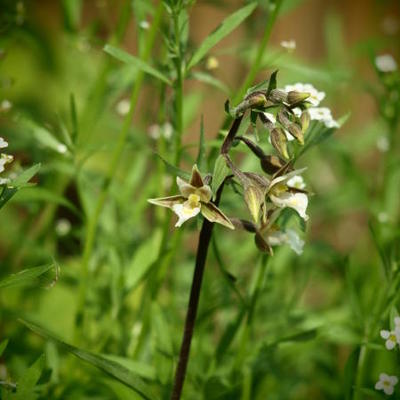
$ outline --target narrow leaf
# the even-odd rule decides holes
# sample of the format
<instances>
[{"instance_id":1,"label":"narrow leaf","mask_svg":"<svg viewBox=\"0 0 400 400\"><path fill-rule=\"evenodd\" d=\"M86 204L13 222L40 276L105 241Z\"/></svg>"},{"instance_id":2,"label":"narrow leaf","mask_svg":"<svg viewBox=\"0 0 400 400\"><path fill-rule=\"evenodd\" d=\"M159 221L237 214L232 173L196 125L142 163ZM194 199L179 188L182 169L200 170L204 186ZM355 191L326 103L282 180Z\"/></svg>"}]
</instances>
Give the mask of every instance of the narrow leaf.
<instances>
[{"instance_id":1,"label":"narrow leaf","mask_svg":"<svg viewBox=\"0 0 400 400\"><path fill-rule=\"evenodd\" d=\"M104 47L104 51L119 60L125 63L129 64L158 79L164 82L169 85L171 84L170 80L166 76L156 69L144 61L130 54L123 50L108 44Z\"/></svg>"},{"instance_id":2,"label":"narrow leaf","mask_svg":"<svg viewBox=\"0 0 400 400\"><path fill-rule=\"evenodd\" d=\"M0 357L1 357L8 344L8 339L3 340L0 344Z\"/></svg>"},{"instance_id":3,"label":"narrow leaf","mask_svg":"<svg viewBox=\"0 0 400 400\"><path fill-rule=\"evenodd\" d=\"M196 51L189 62L187 68L187 72L202 59L212 48L231 32L238 26L253 12L257 5L257 2L253 2L240 9L228 17L207 37Z\"/></svg>"},{"instance_id":4,"label":"narrow leaf","mask_svg":"<svg viewBox=\"0 0 400 400\"><path fill-rule=\"evenodd\" d=\"M55 268L55 264L54 263L46 265L23 270L18 273L10 275L0 281L0 288L12 287L19 286L31 283L33 283L37 278L53 268Z\"/></svg>"},{"instance_id":5,"label":"narrow leaf","mask_svg":"<svg viewBox=\"0 0 400 400\"><path fill-rule=\"evenodd\" d=\"M191 174L173 165L166 160L160 155L156 153L155 154L156 156L160 158L163 163L165 164L167 171L169 174L174 176L174 177L178 176L183 179L187 181L189 181L191 176Z\"/></svg>"},{"instance_id":6,"label":"narrow leaf","mask_svg":"<svg viewBox=\"0 0 400 400\"><path fill-rule=\"evenodd\" d=\"M229 168L226 163L225 159L223 155L219 155L215 163L212 181L211 183L212 191L214 195L215 196L219 188L224 181L226 177L230 175L231 173L230 169Z\"/></svg>"},{"instance_id":7,"label":"narrow leaf","mask_svg":"<svg viewBox=\"0 0 400 400\"><path fill-rule=\"evenodd\" d=\"M53 334L41 327L25 320L18 320L31 330L42 337L53 341L57 344L77 357L89 363L129 387L142 396L143 399L150 400L156 399L156 396L152 392L151 387L135 374L117 362L109 360L102 356L88 351L83 350L67 343L58 338Z\"/></svg>"},{"instance_id":8,"label":"narrow leaf","mask_svg":"<svg viewBox=\"0 0 400 400\"><path fill-rule=\"evenodd\" d=\"M204 127L204 120L203 115L201 116L200 129L199 146L198 153L196 161L196 163L200 170L204 169L203 168L205 153L205 146Z\"/></svg>"}]
</instances>

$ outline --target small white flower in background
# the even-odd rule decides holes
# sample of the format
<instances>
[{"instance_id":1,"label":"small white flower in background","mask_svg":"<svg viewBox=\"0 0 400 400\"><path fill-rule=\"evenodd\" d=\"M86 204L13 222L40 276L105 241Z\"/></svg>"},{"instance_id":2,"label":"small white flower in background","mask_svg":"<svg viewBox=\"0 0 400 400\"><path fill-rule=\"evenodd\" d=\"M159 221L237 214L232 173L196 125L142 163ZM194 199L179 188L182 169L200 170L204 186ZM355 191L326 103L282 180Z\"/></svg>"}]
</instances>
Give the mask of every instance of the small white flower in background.
<instances>
[{"instance_id":1,"label":"small white flower in background","mask_svg":"<svg viewBox=\"0 0 400 400\"><path fill-rule=\"evenodd\" d=\"M128 99L122 99L117 103L116 108L117 113L121 116L123 116L127 115L130 109L130 103Z\"/></svg>"},{"instance_id":2,"label":"small white flower in background","mask_svg":"<svg viewBox=\"0 0 400 400\"><path fill-rule=\"evenodd\" d=\"M400 344L400 329L395 329L394 331L382 330L380 332L380 336L387 341L385 341L385 346L387 350L391 350L395 348L396 344Z\"/></svg>"},{"instance_id":3,"label":"small white flower in background","mask_svg":"<svg viewBox=\"0 0 400 400\"><path fill-rule=\"evenodd\" d=\"M8 147L8 143L3 139L5 138L0 137L0 149L3 148L4 148Z\"/></svg>"},{"instance_id":4,"label":"small white flower in background","mask_svg":"<svg viewBox=\"0 0 400 400\"><path fill-rule=\"evenodd\" d=\"M292 40L287 40L281 41L280 46L290 51L292 51L296 49L296 44L295 40L291 39Z\"/></svg>"},{"instance_id":5,"label":"small white flower in background","mask_svg":"<svg viewBox=\"0 0 400 400\"><path fill-rule=\"evenodd\" d=\"M145 30L149 29L150 27L150 25L148 21L144 20L139 23L140 28L144 29Z\"/></svg>"},{"instance_id":6,"label":"small white flower in background","mask_svg":"<svg viewBox=\"0 0 400 400\"><path fill-rule=\"evenodd\" d=\"M383 152L387 152L389 150L390 146L389 140L388 139L386 135L381 135L383 136L379 136L376 142L376 145L379 151Z\"/></svg>"},{"instance_id":7,"label":"small white flower in background","mask_svg":"<svg viewBox=\"0 0 400 400\"><path fill-rule=\"evenodd\" d=\"M392 395L394 391L394 387L398 382L398 378L395 376L390 376L385 373L381 373L379 376L379 380L375 385L375 389L378 390L383 390L385 394L390 395Z\"/></svg>"},{"instance_id":8,"label":"small white flower in background","mask_svg":"<svg viewBox=\"0 0 400 400\"><path fill-rule=\"evenodd\" d=\"M286 244L288 244L293 251L298 255L302 254L304 245L305 242L301 239L295 230L291 229L287 229L285 232L279 231L274 231L272 230L267 233L266 240L271 246L276 246Z\"/></svg>"},{"instance_id":9,"label":"small white flower in background","mask_svg":"<svg viewBox=\"0 0 400 400\"><path fill-rule=\"evenodd\" d=\"M323 123L329 128L338 128L339 126L338 122L337 121L333 119L330 108L325 107L321 107L317 108L309 108L308 111L310 115L311 120L314 120L319 121Z\"/></svg>"},{"instance_id":10,"label":"small white flower in background","mask_svg":"<svg viewBox=\"0 0 400 400\"><path fill-rule=\"evenodd\" d=\"M206 69L211 71L217 69L219 67L219 63L218 59L214 56L211 56L207 58L206 63Z\"/></svg>"},{"instance_id":11,"label":"small white flower in background","mask_svg":"<svg viewBox=\"0 0 400 400\"><path fill-rule=\"evenodd\" d=\"M388 214L385 212L379 212L377 216L378 220L380 223L384 223L388 222L389 218Z\"/></svg>"},{"instance_id":12,"label":"small white flower in background","mask_svg":"<svg viewBox=\"0 0 400 400\"><path fill-rule=\"evenodd\" d=\"M397 70L397 64L395 60L392 55L388 54L382 54L384 55L380 55L375 58L375 64L378 70L382 72L392 72Z\"/></svg>"},{"instance_id":13,"label":"small white flower in background","mask_svg":"<svg viewBox=\"0 0 400 400\"><path fill-rule=\"evenodd\" d=\"M0 111L5 112L9 111L11 109L12 105L12 103L8 100L7 99L3 100L0 104Z\"/></svg>"},{"instance_id":14,"label":"small white flower in background","mask_svg":"<svg viewBox=\"0 0 400 400\"><path fill-rule=\"evenodd\" d=\"M57 152L61 154L65 154L66 153L68 149L67 146L61 143L57 145Z\"/></svg>"},{"instance_id":15,"label":"small white flower in background","mask_svg":"<svg viewBox=\"0 0 400 400\"><path fill-rule=\"evenodd\" d=\"M58 236L63 237L61 236L65 236L70 232L71 228L71 224L70 221L64 218L60 218L56 223L55 230Z\"/></svg>"},{"instance_id":16,"label":"small white flower in background","mask_svg":"<svg viewBox=\"0 0 400 400\"><path fill-rule=\"evenodd\" d=\"M307 101L313 106L315 107L319 105L321 101L325 98L325 93L321 91L318 91L313 85L306 83L307 84L301 83L297 83L292 85L286 85L284 88L284 92L285 90L288 94L290 91L295 91L303 93L308 93L311 95L305 100Z\"/></svg>"},{"instance_id":17,"label":"small white flower in background","mask_svg":"<svg viewBox=\"0 0 400 400\"><path fill-rule=\"evenodd\" d=\"M154 124L150 126L149 125L148 132L149 136L153 139L156 140L163 136L166 140L170 140L172 136L173 132L173 126L168 122L166 122L162 125Z\"/></svg>"},{"instance_id":18,"label":"small white flower in background","mask_svg":"<svg viewBox=\"0 0 400 400\"><path fill-rule=\"evenodd\" d=\"M0 172L3 172L5 169L5 165L12 162L13 160L13 156L5 154L1 154L0 157Z\"/></svg>"}]
</instances>

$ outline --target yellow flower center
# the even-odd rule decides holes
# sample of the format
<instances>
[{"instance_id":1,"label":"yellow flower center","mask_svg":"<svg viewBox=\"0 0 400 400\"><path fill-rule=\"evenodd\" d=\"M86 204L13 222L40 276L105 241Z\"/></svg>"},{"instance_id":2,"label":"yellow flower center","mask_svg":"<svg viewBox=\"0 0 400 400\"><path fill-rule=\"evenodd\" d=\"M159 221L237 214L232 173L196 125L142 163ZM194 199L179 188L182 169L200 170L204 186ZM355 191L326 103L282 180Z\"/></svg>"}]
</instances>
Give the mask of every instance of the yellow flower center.
<instances>
[{"instance_id":1,"label":"yellow flower center","mask_svg":"<svg viewBox=\"0 0 400 400\"><path fill-rule=\"evenodd\" d=\"M192 209L195 208L200 207L200 196L196 194L190 194L187 201L186 202L187 206Z\"/></svg>"}]
</instances>

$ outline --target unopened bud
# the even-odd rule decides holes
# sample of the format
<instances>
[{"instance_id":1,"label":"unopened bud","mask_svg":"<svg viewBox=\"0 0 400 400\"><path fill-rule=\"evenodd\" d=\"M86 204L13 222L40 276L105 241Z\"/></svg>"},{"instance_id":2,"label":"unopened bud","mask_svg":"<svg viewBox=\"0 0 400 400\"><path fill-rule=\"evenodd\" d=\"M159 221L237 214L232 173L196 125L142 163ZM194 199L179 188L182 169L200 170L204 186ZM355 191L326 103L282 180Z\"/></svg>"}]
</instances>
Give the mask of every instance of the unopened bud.
<instances>
[{"instance_id":1,"label":"unopened bud","mask_svg":"<svg viewBox=\"0 0 400 400\"><path fill-rule=\"evenodd\" d=\"M287 100L290 105L294 105L299 103L307 99L310 95L310 93L300 92L294 91L290 91L288 94Z\"/></svg>"},{"instance_id":2,"label":"unopened bud","mask_svg":"<svg viewBox=\"0 0 400 400\"><path fill-rule=\"evenodd\" d=\"M268 253L272 255L273 253L271 246L270 246L262 236L261 233L257 232L255 236L255 243L257 247L260 251Z\"/></svg>"},{"instance_id":3,"label":"unopened bud","mask_svg":"<svg viewBox=\"0 0 400 400\"><path fill-rule=\"evenodd\" d=\"M263 203L264 199L264 197L262 191L258 188L255 186L251 185L247 187L246 187L244 191L244 197L246 204L255 223L259 222L258 221L261 204Z\"/></svg>"},{"instance_id":4,"label":"unopened bud","mask_svg":"<svg viewBox=\"0 0 400 400\"><path fill-rule=\"evenodd\" d=\"M254 92L247 96L238 106L234 108L233 113L237 116L243 114L247 109L256 108L265 108L268 103L267 99L264 93L259 91L258 92Z\"/></svg>"},{"instance_id":5,"label":"unopened bud","mask_svg":"<svg viewBox=\"0 0 400 400\"><path fill-rule=\"evenodd\" d=\"M288 96L286 92L282 90L278 89L273 89L270 93L268 97L270 101L271 101L274 103L279 103L286 102Z\"/></svg>"},{"instance_id":6,"label":"unopened bud","mask_svg":"<svg viewBox=\"0 0 400 400\"><path fill-rule=\"evenodd\" d=\"M305 133L307 130L310 124L311 119L310 116L309 112L306 110L304 110L301 115L300 118L301 128L303 133Z\"/></svg>"},{"instance_id":7,"label":"unopened bud","mask_svg":"<svg viewBox=\"0 0 400 400\"><path fill-rule=\"evenodd\" d=\"M284 158L289 159L289 156L287 148L287 140L286 136L284 132L281 128L274 128L271 132L271 142L274 147Z\"/></svg>"},{"instance_id":8,"label":"unopened bud","mask_svg":"<svg viewBox=\"0 0 400 400\"><path fill-rule=\"evenodd\" d=\"M288 126L288 130L291 135L302 145L304 144L304 138L303 133L301 129L297 124L293 123Z\"/></svg>"},{"instance_id":9,"label":"unopened bud","mask_svg":"<svg viewBox=\"0 0 400 400\"><path fill-rule=\"evenodd\" d=\"M261 159L260 162L262 170L268 174L272 175L278 171L285 165L285 161L281 160L279 157L272 155L267 155Z\"/></svg>"},{"instance_id":10,"label":"unopened bud","mask_svg":"<svg viewBox=\"0 0 400 400\"><path fill-rule=\"evenodd\" d=\"M279 109L277 116L278 121L286 128L288 128L291 123L288 112L286 111L284 107L283 107Z\"/></svg>"}]
</instances>

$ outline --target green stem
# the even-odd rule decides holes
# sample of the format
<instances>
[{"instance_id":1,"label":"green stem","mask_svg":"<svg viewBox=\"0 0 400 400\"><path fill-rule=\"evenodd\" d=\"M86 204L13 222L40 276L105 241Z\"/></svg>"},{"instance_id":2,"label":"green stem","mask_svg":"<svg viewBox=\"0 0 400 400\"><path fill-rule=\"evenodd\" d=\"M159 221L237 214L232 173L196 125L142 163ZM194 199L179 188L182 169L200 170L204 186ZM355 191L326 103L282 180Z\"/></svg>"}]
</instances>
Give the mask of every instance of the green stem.
<instances>
[{"instance_id":1,"label":"green stem","mask_svg":"<svg viewBox=\"0 0 400 400\"><path fill-rule=\"evenodd\" d=\"M256 76L260 69L262 60L265 53L266 48L269 41L273 26L279 13L283 0L278 0L275 5L275 7L272 12L268 19L262 38L257 50L256 56L252 63L247 75L240 89L237 91L232 104L235 104L240 101L241 101L248 88L251 86Z\"/></svg>"},{"instance_id":2,"label":"green stem","mask_svg":"<svg viewBox=\"0 0 400 400\"><path fill-rule=\"evenodd\" d=\"M113 180L123 152L127 138L141 88L144 76L143 71L138 71L136 77L130 100L130 106L128 114L125 118L113 152L109 168L96 203L94 212L88 219L88 224L86 232L81 269L82 277L81 275L77 314L78 320L82 318L83 311L85 303L89 280L89 264L93 251L97 228L99 219L107 197L109 188ZM162 1L158 7L148 36L143 54L141 58L145 61L149 60L161 19L163 8Z\"/></svg>"}]
</instances>

